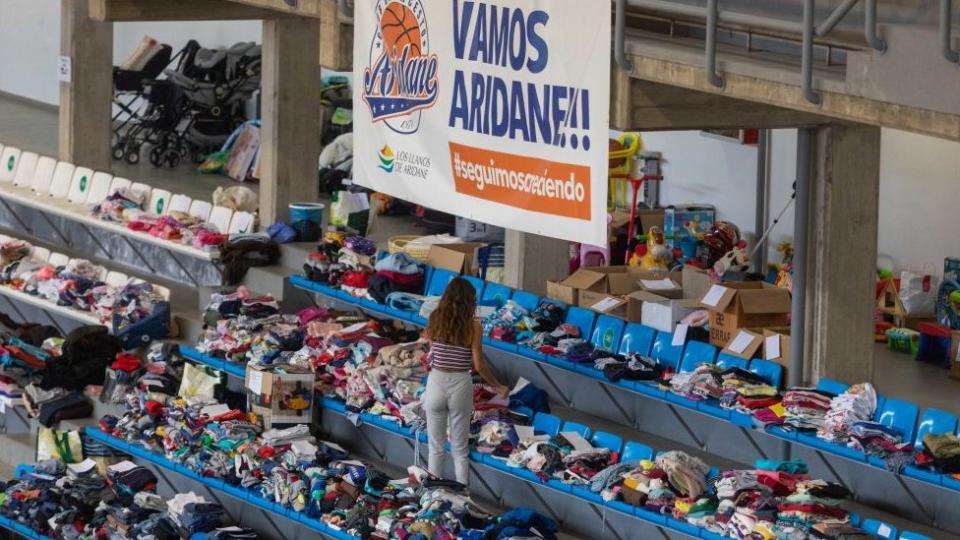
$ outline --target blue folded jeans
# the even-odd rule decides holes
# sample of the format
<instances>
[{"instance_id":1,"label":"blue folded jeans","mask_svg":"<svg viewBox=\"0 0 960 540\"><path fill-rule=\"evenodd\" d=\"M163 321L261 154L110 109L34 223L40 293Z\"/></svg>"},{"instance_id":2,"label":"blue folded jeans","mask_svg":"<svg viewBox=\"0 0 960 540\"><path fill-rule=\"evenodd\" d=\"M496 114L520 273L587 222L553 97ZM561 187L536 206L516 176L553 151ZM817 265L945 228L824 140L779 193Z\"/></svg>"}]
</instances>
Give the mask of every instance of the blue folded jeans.
<instances>
[{"instance_id":1,"label":"blue folded jeans","mask_svg":"<svg viewBox=\"0 0 960 540\"><path fill-rule=\"evenodd\" d=\"M386 297L386 303L388 307L401 311L418 312L423 304L425 299L423 296L410 293L402 292L397 291L390 294Z\"/></svg>"}]
</instances>

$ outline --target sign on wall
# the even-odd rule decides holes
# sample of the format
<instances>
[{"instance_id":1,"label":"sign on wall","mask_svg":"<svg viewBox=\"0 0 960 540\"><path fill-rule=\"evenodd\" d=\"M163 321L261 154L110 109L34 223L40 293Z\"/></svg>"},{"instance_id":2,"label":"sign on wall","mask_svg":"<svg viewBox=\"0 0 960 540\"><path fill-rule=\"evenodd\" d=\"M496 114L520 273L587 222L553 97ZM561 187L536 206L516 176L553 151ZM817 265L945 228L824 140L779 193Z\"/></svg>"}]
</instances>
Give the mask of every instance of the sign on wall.
<instances>
[{"instance_id":1,"label":"sign on wall","mask_svg":"<svg viewBox=\"0 0 960 540\"><path fill-rule=\"evenodd\" d=\"M601 245L606 245L611 3L601 0L364 0L357 3L354 22L354 182L417 204L500 226L548 236Z\"/></svg>"}]
</instances>

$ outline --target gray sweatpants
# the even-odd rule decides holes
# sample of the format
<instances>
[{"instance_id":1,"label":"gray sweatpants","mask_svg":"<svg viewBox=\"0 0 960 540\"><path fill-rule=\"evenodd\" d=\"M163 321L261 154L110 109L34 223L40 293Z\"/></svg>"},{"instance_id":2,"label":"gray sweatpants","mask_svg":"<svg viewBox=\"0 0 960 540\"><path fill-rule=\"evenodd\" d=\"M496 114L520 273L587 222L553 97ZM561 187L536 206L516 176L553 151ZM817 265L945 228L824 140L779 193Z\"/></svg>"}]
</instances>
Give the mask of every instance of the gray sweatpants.
<instances>
[{"instance_id":1,"label":"gray sweatpants","mask_svg":"<svg viewBox=\"0 0 960 540\"><path fill-rule=\"evenodd\" d=\"M428 469L431 473L442 477L444 473L445 445L448 428L457 481L466 485L469 479L469 449L470 425L473 412L473 401L472 378L470 372L447 372L432 370L429 375L423 399L423 407L426 415L429 443Z\"/></svg>"}]
</instances>

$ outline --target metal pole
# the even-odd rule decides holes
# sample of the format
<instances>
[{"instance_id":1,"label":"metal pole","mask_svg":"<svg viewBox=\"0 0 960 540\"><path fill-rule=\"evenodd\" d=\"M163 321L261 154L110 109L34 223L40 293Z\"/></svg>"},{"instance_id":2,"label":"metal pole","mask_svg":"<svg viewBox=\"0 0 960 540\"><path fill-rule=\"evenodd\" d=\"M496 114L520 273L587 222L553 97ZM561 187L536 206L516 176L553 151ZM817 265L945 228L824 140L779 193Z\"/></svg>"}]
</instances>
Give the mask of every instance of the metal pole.
<instances>
[{"instance_id":1,"label":"metal pole","mask_svg":"<svg viewBox=\"0 0 960 540\"><path fill-rule=\"evenodd\" d=\"M802 59L802 89L804 97L810 103L818 106L821 105L821 97L813 89L813 51L815 0L804 0L803 7L803 36Z\"/></svg>"},{"instance_id":2,"label":"metal pole","mask_svg":"<svg viewBox=\"0 0 960 540\"><path fill-rule=\"evenodd\" d=\"M625 54L625 29L626 7L626 0L617 0L616 4L615 17L614 56L616 64L621 70L628 71L632 69L632 64Z\"/></svg>"},{"instance_id":3,"label":"metal pole","mask_svg":"<svg viewBox=\"0 0 960 540\"><path fill-rule=\"evenodd\" d=\"M887 46L886 41L880 38L877 33L877 0L866 0L865 19L865 37L869 45L874 49L882 53L886 50Z\"/></svg>"},{"instance_id":4,"label":"metal pole","mask_svg":"<svg viewBox=\"0 0 960 540\"><path fill-rule=\"evenodd\" d=\"M759 234L766 230L769 216L769 183L770 169L769 152L771 134L769 129L759 129L756 193L756 212L755 231ZM759 249L754 253L753 264L756 272L765 273L764 269L766 265L766 249L758 245Z\"/></svg>"},{"instance_id":5,"label":"metal pole","mask_svg":"<svg viewBox=\"0 0 960 540\"><path fill-rule=\"evenodd\" d=\"M788 377L790 387L803 385L805 315L806 303L806 261L808 250L808 237L812 174L812 144L815 132L813 128L798 129L796 176L796 200L794 234L794 250L792 275L791 338L790 363Z\"/></svg>"},{"instance_id":6,"label":"metal pole","mask_svg":"<svg viewBox=\"0 0 960 540\"><path fill-rule=\"evenodd\" d=\"M939 30L942 52L943 56L949 61L953 63L960 62L960 53L953 49L951 33L952 5L952 0L941 0L940 5Z\"/></svg>"},{"instance_id":7,"label":"metal pole","mask_svg":"<svg viewBox=\"0 0 960 540\"><path fill-rule=\"evenodd\" d=\"M718 75L716 66L717 50L716 34L717 32L719 8L718 7L718 0L708 0L707 9L706 46L706 65L707 77L711 85L718 88L723 88L725 83L723 78Z\"/></svg>"},{"instance_id":8,"label":"metal pole","mask_svg":"<svg viewBox=\"0 0 960 540\"><path fill-rule=\"evenodd\" d=\"M818 37L823 37L830 33L836 26L860 0L845 0L845 2L836 8L827 18L822 24L817 26L815 32Z\"/></svg>"}]
</instances>

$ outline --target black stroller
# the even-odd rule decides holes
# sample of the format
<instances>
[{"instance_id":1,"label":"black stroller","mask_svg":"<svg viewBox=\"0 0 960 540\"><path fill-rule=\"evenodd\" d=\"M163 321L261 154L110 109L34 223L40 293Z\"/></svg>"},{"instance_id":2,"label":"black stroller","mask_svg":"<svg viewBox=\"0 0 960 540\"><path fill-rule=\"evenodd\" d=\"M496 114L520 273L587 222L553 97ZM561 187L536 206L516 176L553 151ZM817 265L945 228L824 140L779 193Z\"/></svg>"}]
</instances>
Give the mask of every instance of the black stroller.
<instances>
[{"instance_id":1,"label":"black stroller","mask_svg":"<svg viewBox=\"0 0 960 540\"><path fill-rule=\"evenodd\" d=\"M228 49L206 50L195 41L190 41L177 56L177 68L164 70L165 79L155 80L145 85L144 94L146 105L143 112L130 120L113 154L118 159L125 157L129 163L137 163L144 144L150 146L149 160L155 167L176 168L188 156L199 164L209 152L219 149L235 128L244 121L244 104L260 86L261 48L253 43L238 44Z\"/></svg>"},{"instance_id":2,"label":"black stroller","mask_svg":"<svg viewBox=\"0 0 960 540\"><path fill-rule=\"evenodd\" d=\"M112 118L113 141L112 145L113 157L118 160L125 159L132 164L139 162L139 146L127 144L131 134L144 120L140 105L147 101L147 94L151 86L156 83L159 76L175 61L182 57L185 51L180 51L176 56L172 56L172 47L163 43L138 62L137 69L129 69L125 67L114 67L113 73L114 91L113 103L115 112Z\"/></svg>"}]
</instances>

